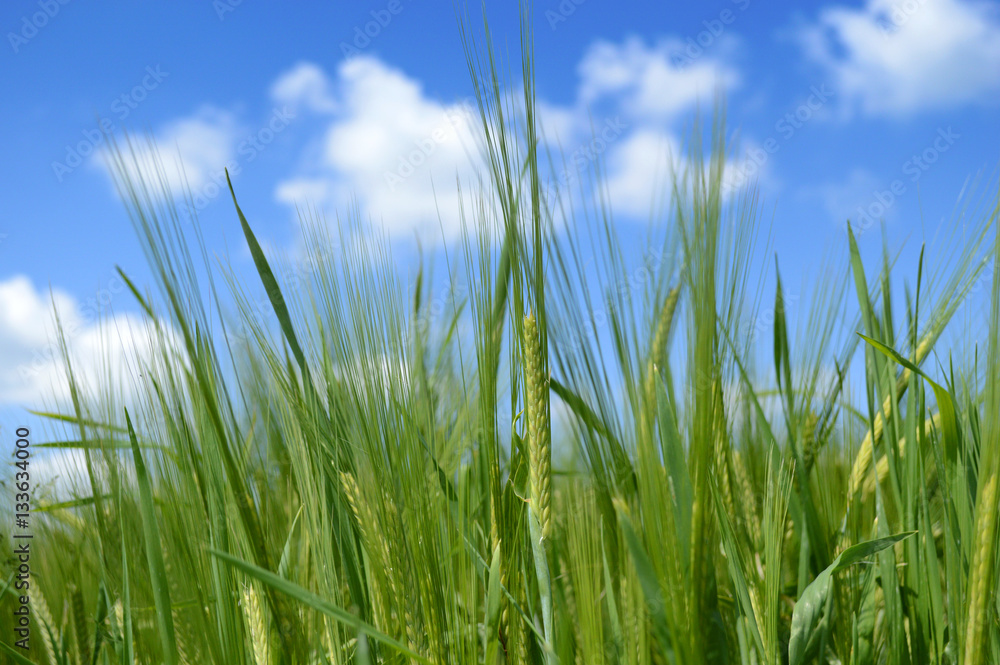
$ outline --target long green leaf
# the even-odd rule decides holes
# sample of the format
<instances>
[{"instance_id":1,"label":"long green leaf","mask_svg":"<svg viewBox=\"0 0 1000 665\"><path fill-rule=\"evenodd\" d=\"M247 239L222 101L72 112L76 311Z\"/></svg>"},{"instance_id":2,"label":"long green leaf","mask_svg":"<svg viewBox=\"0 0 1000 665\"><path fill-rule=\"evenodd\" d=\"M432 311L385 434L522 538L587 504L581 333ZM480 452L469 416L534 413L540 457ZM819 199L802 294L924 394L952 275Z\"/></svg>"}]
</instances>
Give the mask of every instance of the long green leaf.
<instances>
[{"instance_id":1,"label":"long green leaf","mask_svg":"<svg viewBox=\"0 0 1000 665\"><path fill-rule=\"evenodd\" d=\"M815 638L818 631L824 629L820 626L829 619L827 609L831 597L832 577L835 572L852 565L916 533L912 531L868 541L847 548L823 571L806 587L793 608L789 646L789 665L800 665L805 662L808 644Z\"/></svg>"},{"instance_id":2,"label":"long green leaf","mask_svg":"<svg viewBox=\"0 0 1000 665\"><path fill-rule=\"evenodd\" d=\"M12 662L18 665L37 665L35 662L25 657L14 648L2 641L0 641L0 650L8 655L12 660Z\"/></svg>"},{"instance_id":3,"label":"long green leaf","mask_svg":"<svg viewBox=\"0 0 1000 665\"><path fill-rule=\"evenodd\" d=\"M933 380L916 365L891 348L872 338L862 333L858 333L868 344L886 356L925 379L933 389L940 413L946 454L950 462L954 462L957 456L960 435L958 427L954 401L949 391Z\"/></svg>"},{"instance_id":4,"label":"long green leaf","mask_svg":"<svg viewBox=\"0 0 1000 665\"><path fill-rule=\"evenodd\" d=\"M428 659L414 652L401 643L360 619L355 615L327 601L307 590L273 573L224 552L209 548L209 553L228 563L234 567L311 608L316 610L398 651L402 654L421 663L432 664Z\"/></svg>"},{"instance_id":5,"label":"long green leaf","mask_svg":"<svg viewBox=\"0 0 1000 665\"><path fill-rule=\"evenodd\" d=\"M163 651L164 662L168 665L177 665L178 660L168 584L162 554L157 518L154 505L150 479L141 454L130 417L126 408L125 413L127 426L131 442L140 498L140 512L142 520L147 562L156 610L158 631Z\"/></svg>"},{"instance_id":6,"label":"long green leaf","mask_svg":"<svg viewBox=\"0 0 1000 665\"><path fill-rule=\"evenodd\" d=\"M311 385L307 363L301 347L298 342L288 309L277 281L270 267L266 257L238 203L235 194L227 168L226 173L227 183L249 248L257 270L279 322L283 333L303 373L303 378L307 385Z\"/></svg>"},{"instance_id":7,"label":"long green leaf","mask_svg":"<svg viewBox=\"0 0 1000 665\"><path fill-rule=\"evenodd\" d=\"M673 653L673 646L665 612L665 606L659 581L645 548L634 529L626 508L620 501L616 501L616 508L621 526L627 545L632 556L638 578L644 594L651 621L654 634L660 645L663 654Z\"/></svg>"}]
</instances>

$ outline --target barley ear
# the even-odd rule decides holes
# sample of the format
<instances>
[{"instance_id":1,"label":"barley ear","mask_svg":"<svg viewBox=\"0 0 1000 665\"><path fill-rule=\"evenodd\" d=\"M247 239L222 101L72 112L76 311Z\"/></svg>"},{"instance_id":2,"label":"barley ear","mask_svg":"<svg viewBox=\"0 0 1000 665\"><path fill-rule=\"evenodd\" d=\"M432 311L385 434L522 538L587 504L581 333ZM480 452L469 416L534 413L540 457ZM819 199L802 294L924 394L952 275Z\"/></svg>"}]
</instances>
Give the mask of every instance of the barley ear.
<instances>
[{"instance_id":1,"label":"barley ear","mask_svg":"<svg viewBox=\"0 0 1000 665\"><path fill-rule=\"evenodd\" d=\"M655 397L654 388L654 379L656 368L662 365L666 346L679 297L680 287L675 287L668 293L661 311L653 338L647 367L645 391L647 399L652 403Z\"/></svg>"},{"instance_id":2,"label":"barley ear","mask_svg":"<svg viewBox=\"0 0 1000 665\"><path fill-rule=\"evenodd\" d=\"M259 595L253 584L243 588L242 595L244 613L249 629L255 665L270 665L270 657L268 639L268 626Z\"/></svg>"},{"instance_id":3,"label":"barley ear","mask_svg":"<svg viewBox=\"0 0 1000 665\"><path fill-rule=\"evenodd\" d=\"M56 632L56 626L40 588L35 578L29 576L29 599L31 610L36 617L37 622L41 628L42 641L45 647L50 665L57 665L55 644Z\"/></svg>"},{"instance_id":4,"label":"barley ear","mask_svg":"<svg viewBox=\"0 0 1000 665\"><path fill-rule=\"evenodd\" d=\"M965 641L966 657L963 662L967 665L980 665L985 662L988 646L989 604L993 601L991 595L997 521L997 481L998 473L993 473L983 488L976 511L976 536L972 565L970 569L968 610Z\"/></svg>"},{"instance_id":5,"label":"barley ear","mask_svg":"<svg viewBox=\"0 0 1000 665\"><path fill-rule=\"evenodd\" d=\"M551 460L548 381L544 375L542 360L542 352L537 322L533 314L529 314L524 320L524 338L523 342L524 362L524 373L529 436L530 490L533 509L537 511L542 538L547 539L551 533Z\"/></svg>"}]
</instances>

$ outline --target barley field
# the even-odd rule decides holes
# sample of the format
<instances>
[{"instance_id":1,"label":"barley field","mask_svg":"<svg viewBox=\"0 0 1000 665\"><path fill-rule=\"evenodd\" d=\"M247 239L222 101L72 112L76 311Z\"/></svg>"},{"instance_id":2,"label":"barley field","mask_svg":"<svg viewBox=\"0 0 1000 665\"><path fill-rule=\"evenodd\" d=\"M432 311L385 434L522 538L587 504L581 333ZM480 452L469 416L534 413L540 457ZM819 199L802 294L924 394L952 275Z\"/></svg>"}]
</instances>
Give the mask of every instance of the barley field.
<instances>
[{"instance_id":1,"label":"barley field","mask_svg":"<svg viewBox=\"0 0 1000 665\"><path fill-rule=\"evenodd\" d=\"M63 437L31 444L81 451L73 499L47 502L37 493L31 579L20 580L13 545L3 554L0 632L4 662L46 665L148 664L291 665L375 663L624 665L1000 663L1000 286L996 182L966 191L949 224L953 261L903 263L887 245L878 262L863 261L854 234L845 223L841 256L800 298L801 322L789 321L779 260L767 254L764 205L754 184L726 185L730 141L722 102L693 126L647 231L651 262L627 254L604 201L545 186L553 156L540 151L530 34L507 75L490 44L465 43L478 106L484 171L480 181L462 183L464 228L445 265L428 263L410 280L377 236L351 242L349 217L335 223L302 209L304 270L290 283L287 262L263 249L252 209L240 209L240 188L230 185L232 226L252 256L260 282L244 284L200 243L159 173L136 156L134 136L115 151L116 186L156 279L143 285L120 273L151 326L151 361L132 368L133 386L87 384L68 371L72 409L43 415ZM16 601L30 589L31 650L14 649ZM970 339L960 314L971 300L988 339ZM762 293L756 265L776 287ZM773 324L753 325L763 311Z\"/></svg>"}]
</instances>

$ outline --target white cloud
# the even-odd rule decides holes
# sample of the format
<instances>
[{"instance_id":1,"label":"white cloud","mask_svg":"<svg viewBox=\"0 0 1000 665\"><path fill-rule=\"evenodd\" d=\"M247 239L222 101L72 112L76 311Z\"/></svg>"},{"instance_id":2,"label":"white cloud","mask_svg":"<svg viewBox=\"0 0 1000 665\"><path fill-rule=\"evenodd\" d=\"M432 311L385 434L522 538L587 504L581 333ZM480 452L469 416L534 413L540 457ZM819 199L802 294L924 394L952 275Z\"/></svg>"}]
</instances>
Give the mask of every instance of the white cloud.
<instances>
[{"instance_id":1,"label":"white cloud","mask_svg":"<svg viewBox=\"0 0 1000 665\"><path fill-rule=\"evenodd\" d=\"M972 103L996 102L1000 91L1000 11L996 5L973 0L868 0L863 8L829 7L821 12L817 21L804 27L798 35L807 55L826 69L841 100L846 104L845 112L857 108L866 114L896 116L924 110L949 109Z\"/></svg>"},{"instance_id":2,"label":"white cloud","mask_svg":"<svg viewBox=\"0 0 1000 665\"><path fill-rule=\"evenodd\" d=\"M302 62L280 76L271 87L271 95L273 100L279 104L287 105L295 109L302 108L319 113L327 113L335 111L337 107L333 94L331 83L321 68L314 63Z\"/></svg>"},{"instance_id":3,"label":"white cloud","mask_svg":"<svg viewBox=\"0 0 1000 665\"><path fill-rule=\"evenodd\" d=\"M623 214L643 218L650 214L655 197L662 202L663 190L669 187L670 168L671 160L677 160L677 140L665 132L640 128L624 139L621 145L613 148L608 160L609 174L606 185L612 208L616 214Z\"/></svg>"},{"instance_id":4,"label":"white cloud","mask_svg":"<svg viewBox=\"0 0 1000 665\"><path fill-rule=\"evenodd\" d=\"M374 58L361 55L344 63L339 67L336 88L342 104L335 120L329 125L322 139L318 158L305 172L279 184L275 196L286 204L303 203L302 197L318 205L330 205L341 211L356 200L364 222L371 221L391 234L408 234L416 231L426 236L454 235L460 228L456 175L467 185L475 179L478 150L473 130L475 119L465 105L441 103L425 96L419 83Z\"/></svg>"},{"instance_id":5,"label":"white cloud","mask_svg":"<svg viewBox=\"0 0 1000 665\"><path fill-rule=\"evenodd\" d=\"M58 314L75 376L88 390L111 386L125 394L132 382L136 361L144 361L152 357L153 342L157 332L150 322L130 314L99 315L100 310L126 288L115 278L95 296L101 301L82 305L65 292L54 290L50 294L38 291L27 277L16 276L0 283L0 348L4 348L4 362L0 367L0 405L16 405L37 408L43 404L64 404L68 402L67 372L54 322L53 309ZM168 331L167 339L174 339Z\"/></svg>"},{"instance_id":6,"label":"white cloud","mask_svg":"<svg viewBox=\"0 0 1000 665\"><path fill-rule=\"evenodd\" d=\"M549 111L564 134L573 134L577 147L561 143L569 156L569 167L576 179L586 178L583 174L598 157L605 162L605 188L615 214L647 219L655 205L662 204L669 187L672 166L683 170L681 143L675 133L677 124L701 104L703 108L710 105L716 92L736 88L740 83L740 75L727 61L738 45L735 37L725 35L716 42L714 55L700 54L698 58L683 57L685 45L678 39L665 39L650 47L638 37L630 37L618 44L601 40L590 47L578 67L579 83L575 106L560 109L561 116Z\"/></svg>"},{"instance_id":7,"label":"white cloud","mask_svg":"<svg viewBox=\"0 0 1000 665\"><path fill-rule=\"evenodd\" d=\"M275 197L285 204L311 204L341 213L357 209L363 223L384 229L392 237L411 237L414 233L429 241L455 236L461 229L457 177L466 193L478 184L483 164L480 151L478 110L471 100L449 104L428 96L417 80L369 55L342 62L334 76L328 79L316 65L301 62L274 84L276 99L292 104L316 98L338 101L323 135L303 154L303 167L276 187ZM589 181L584 174L598 158L607 162L612 204L619 213L645 215L668 174L665 149L680 143L673 137L674 126L700 102L710 105L716 90L737 87L740 77L722 56L732 52L735 38L720 38L715 54L673 63L685 46L678 40L664 40L652 46L633 36L620 44L600 41L589 48L578 69L579 81L575 98L568 105L537 99L538 116L550 147L567 155L565 167L558 155L550 182L570 183L574 189Z\"/></svg>"},{"instance_id":8,"label":"white cloud","mask_svg":"<svg viewBox=\"0 0 1000 665\"><path fill-rule=\"evenodd\" d=\"M653 119L673 119L689 110L699 103L710 104L716 91L736 87L740 81L738 72L718 57L703 56L684 65L672 61L671 55L683 52L684 44L674 39L663 40L655 46L649 47L638 37L630 37L621 44L599 41L590 48L578 68L581 79L580 96L583 104L591 104L607 97L614 97L617 103L634 117ZM719 39L719 53L729 53L736 38Z\"/></svg>"},{"instance_id":9,"label":"white cloud","mask_svg":"<svg viewBox=\"0 0 1000 665\"><path fill-rule=\"evenodd\" d=\"M149 137L132 137L131 141L135 156L128 155L129 146L119 144L129 168L151 174L160 170L167 186L172 192L181 193L189 186L194 192L202 189L218 173L233 160L237 140L239 136L239 126L233 114L227 111L209 106L200 109L193 115L170 122ZM110 174L114 173L108 151L104 149L95 153L95 162Z\"/></svg>"}]
</instances>

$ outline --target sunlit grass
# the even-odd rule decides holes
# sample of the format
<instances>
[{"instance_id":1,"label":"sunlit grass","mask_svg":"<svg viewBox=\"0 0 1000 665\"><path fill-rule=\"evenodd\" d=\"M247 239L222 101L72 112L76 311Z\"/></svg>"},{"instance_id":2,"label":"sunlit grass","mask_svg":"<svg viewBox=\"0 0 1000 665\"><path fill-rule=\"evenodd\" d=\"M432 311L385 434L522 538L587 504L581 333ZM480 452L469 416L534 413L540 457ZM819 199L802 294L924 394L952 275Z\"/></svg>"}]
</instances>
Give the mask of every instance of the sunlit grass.
<instances>
[{"instance_id":1,"label":"sunlit grass","mask_svg":"<svg viewBox=\"0 0 1000 665\"><path fill-rule=\"evenodd\" d=\"M143 169L128 144L115 153L116 182L155 276L155 293L127 281L155 337L133 391L84 391L71 371L67 437L87 461L80 479L91 493L34 517L40 525L32 567L33 650L5 650L12 662L61 663L621 663L962 663L1000 663L998 518L1000 507L1000 275L995 274L997 199L955 211L965 233L947 267L895 265L887 250L879 266L864 265L853 234L843 240L850 262L801 295L809 318L799 335L786 320L787 296L780 278L768 300L774 325L757 335L758 196L752 186L730 197L723 186L728 149L721 109L707 130L696 125L683 163L667 182L666 209L649 236L655 262L626 255L605 199L564 192L548 199L534 104L530 34L522 51L523 97L509 97L489 44L481 49L464 33L480 110L486 171L464 213L463 242L449 249L448 282L462 282L466 296L432 312L426 265L409 286L380 238L341 229L349 243L321 219L303 216L306 279L284 284L254 234L254 211L233 208L270 306L267 317L227 265L214 265L182 219L161 174ZM988 345L971 358L953 357L940 341L961 303L989 284ZM11 644L14 589L3 593L0 641ZM903 303L892 279L909 275ZM621 289L640 266L641 288Z\"/></svg>"}]
</instances>

